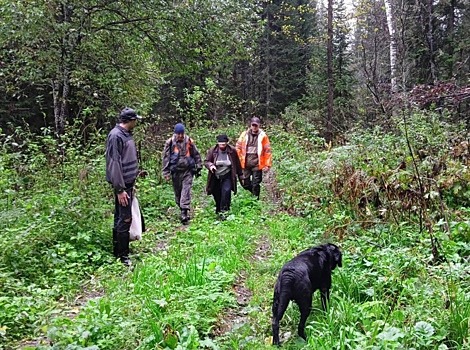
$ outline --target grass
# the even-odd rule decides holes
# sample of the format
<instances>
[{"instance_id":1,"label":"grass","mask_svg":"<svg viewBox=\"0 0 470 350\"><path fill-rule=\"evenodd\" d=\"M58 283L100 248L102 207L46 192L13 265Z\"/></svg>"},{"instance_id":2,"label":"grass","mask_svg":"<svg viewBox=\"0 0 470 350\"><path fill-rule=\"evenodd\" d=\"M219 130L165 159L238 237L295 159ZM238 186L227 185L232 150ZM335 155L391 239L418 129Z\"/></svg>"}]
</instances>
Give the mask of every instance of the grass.
<instances>
[{"instance_id":1,"label":"grass","mask_svg":"<svg viewBox=\"0 0 470 350\"><path fill-rule=\"evenodd\" d=\"M77 173L87 165L85 157L66 164L52 175L46 166L47 157L38 157L31 163L36 172L27 185L8 170L8 177L0 176L1 191L23 186L18 192L10 191L1 199L8 207L3 224L4 238L0 243L2 251L0 262L0 349L63 349L271 349L271 305L274 282L281 266L301 250L328 241L339 243L344 253L343 267L334 271L330 306L327 312L321 311L319 294L314 296L312 313L307 323L307 342L295 336L300 313L295 305L290 305L281 323L281 335L285 349L469 349L470 292L469 287L467 216L465 208L452 218L451 235L436 231L447 262L433 263L429 234L418 229L415 221L388 222L371 216L367 222L350 206L334 197L330 186L332 181L325 165L333 158L337 165L355 158L302 150L292 133L273 126L268 132L272 137L278 186L283 195L279 203L272 203L264 187L260 203L242 190L233 199L232 212L226 221L217 221L211 197L204 195L205 176L196 180L193 195L194 218L186 229L179 225L170 184L161 182L156 174L140 180L138 193L149 228L142 241L132 243L134 270L128 270L111 258L112 199L103 178L103 158L96 156L85 180L77 180ZM245 318L229 332L213 337L222 318L229 314L226 310L235 310ZM232 286L237 280L251 291L249 305L238 305ZM202 131L194 130L201 152L213 143ZM151 169L155 168L155 152L149 148L143 162ZM2 163L5 170L12 160L2 156ZM42 337L47 337L47 341L28 342ZM240 130L230 129L232 139Z\"/></svg>"}]
</instances>

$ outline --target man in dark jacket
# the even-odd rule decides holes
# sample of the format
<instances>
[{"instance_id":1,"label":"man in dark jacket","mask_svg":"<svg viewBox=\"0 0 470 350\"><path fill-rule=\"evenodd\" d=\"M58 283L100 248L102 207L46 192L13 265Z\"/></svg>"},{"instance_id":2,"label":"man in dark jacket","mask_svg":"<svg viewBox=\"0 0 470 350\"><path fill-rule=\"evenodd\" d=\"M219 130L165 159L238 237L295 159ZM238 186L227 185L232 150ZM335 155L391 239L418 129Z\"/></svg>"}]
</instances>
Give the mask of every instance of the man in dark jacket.
<instances>
[{"instance_id":1,"label":"man in dark jacket","mask_svg":"<svg viewBox=\"0 0 470 350\"><path fill-rule=\"evenodd\" d=\"M133 109L125 107L120 113L119 123L112 129L108 135L106 146L106 179L112 186L114 190L115 200L114 226L113 229L113 254L122 261L121 262L127 266L131 265L129 258L129 231L132 219L131 208L135 182L139 172L138 165L137 150L132 135L132 131L136 124L137 119L141 119Z\"/></svg>"},{"instance_id":2,"label":"man in dark jacket","mask_svg":"<svg viewBox=\"0 0 470 350\"><path fill-rule=\"evenodd\" d=\"M193 176L200 176L200 172L202 165L200 154L191 138L185 134L185 129L183 124L177 123L174 129L174 135L166 141L163 152L162 169L163 176L167 181L172 180L175 197L175 201L181 210L181 222L186 225L189 220L189 216L191 197L191 192L193 181Z\"/></svg>"},{"instance_id":3,"label":"man in dark jacket","mask_svg":"<svg viewBox=\"0 0 470 350\"><path fill-rule=\"evenodd\" d=\"M237 189L237 176L239 179L242 175L242 170L240 162L235 149L232 146L228 145L228 139L227 135L224 134L217 136L217 144L208 151L205 161L205 166L209 171L206 190L208 195L212 194L216 204L216 213L220 215L222 219L225 218L225 214L230 208L232 190L236 195Z\"/></svg>"}]
</instances>

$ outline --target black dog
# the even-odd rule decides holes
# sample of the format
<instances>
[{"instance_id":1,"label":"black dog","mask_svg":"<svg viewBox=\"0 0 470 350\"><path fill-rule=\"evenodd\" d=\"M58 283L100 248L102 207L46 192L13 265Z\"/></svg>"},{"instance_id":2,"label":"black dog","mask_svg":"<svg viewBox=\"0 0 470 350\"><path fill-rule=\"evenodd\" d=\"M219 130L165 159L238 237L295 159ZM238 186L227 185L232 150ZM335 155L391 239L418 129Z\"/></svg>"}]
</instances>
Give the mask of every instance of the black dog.
<instances>
[{"instance_id":1,"label":"black dog","mask_svg":"<svg viewBox=\"0 0 470 350\"><path fill-rule=\"evenodd\" d=\"M324 244L304 251L288 262L282 267L275 285L272 310L273 314L272 321L273 345L280 345L279 334L279 324L290 301L292 300L298 304L300 310L301 316L298 328L298 333L301 338L306 339L305 332L305 324L311 310L312 298L313 292L320 288L322 306L325 311L329 300L329 291L331 287L331 273L337 266L342 267L342 254L339 248L333 244Z\"/></svg>"}]
</instances>

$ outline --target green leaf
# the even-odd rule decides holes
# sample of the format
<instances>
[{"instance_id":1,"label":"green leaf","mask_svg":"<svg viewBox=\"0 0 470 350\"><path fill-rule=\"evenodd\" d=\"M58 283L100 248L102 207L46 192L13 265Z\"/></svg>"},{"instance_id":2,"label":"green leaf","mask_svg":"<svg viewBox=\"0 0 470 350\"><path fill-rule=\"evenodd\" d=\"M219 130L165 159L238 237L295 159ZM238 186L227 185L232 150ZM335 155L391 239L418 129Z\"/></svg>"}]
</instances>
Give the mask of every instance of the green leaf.
<instances>
[{"instance_id":1,"label":"green leaf","mask_svg":"<svg viewBox=\"0 0 470 350\"><path fill-rule=\"evenodd\" d=\"M421 335L427 337L431 337L434 333L435 331L433 326L429 323L425 321L420 321L416 323L414 327L414 330Z\"/></svg>"}]
</instances>

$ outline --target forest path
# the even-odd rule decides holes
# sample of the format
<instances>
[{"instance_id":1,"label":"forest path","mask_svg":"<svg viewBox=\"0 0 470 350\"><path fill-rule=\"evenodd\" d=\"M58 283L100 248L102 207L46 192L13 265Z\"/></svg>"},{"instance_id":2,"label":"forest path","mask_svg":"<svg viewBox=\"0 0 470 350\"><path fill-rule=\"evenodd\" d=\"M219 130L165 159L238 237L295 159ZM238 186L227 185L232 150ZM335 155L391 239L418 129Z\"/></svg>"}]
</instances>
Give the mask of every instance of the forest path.
<instances>
[{"instance_id":1,"label":"forest path","mask_svg":"<svg viewBox=\"0 0 470 350\"><path fill-rule=\"evenodd\" d=\"M233 293L237 301L237 306L228 310L220 316L212 333L212 337L223 338L249 322L249 316L250 304L253 294L247 284L247 280L250 276L250 271L243 270L239 272L232 286ZM70 300L61 299L55 307L55 313L50 315L51 320L58 316L74 319L90 301L102 298L106 293L99 280L93 276L88 280L84 281L81 290ZM187 230L188 226L177 224L179 213L175 207L167 208L166 216L172 223L169 230L164 233L157 233L156 242L152 247L147 247L148 251L140 253L158 254L168 250L172 241L179 232ZM274 215L278 210L281 200L281 195L278 189L275 172L271 170L263 175L263 179L261 195L261 201L268 205L270 215ZM270 258L271 244L269 236L264 233L256 240L254 252L249 258L251 267L262 263ZM25 339L17 343L16 349L31 349L50 346L50 340L43 329L38 329L34 337L29 339ZM205 207L213 206L212 197L196 195L200 206ZM156 228L149 225L147 234L154 232ZM261 230L266 231L267 227L261 222ZM136 256L135 264L140 259ZM131 243L131 251L134 250Z\"/></svg>"},{"instance_id":2,"label":"forest path","mask_svg":"<svg viewBox=\"0 0 470 350\"><path fill-rule=\"evenodd\" d=\"M218 338L223 338L227 336L249 322L249 316L250 302L254 294L247 285L247 281L249 277L249 271L241 271L238 275L232 287L232 289L237 301L237 307L225 310L227 311L220 316L211 335ZM281 202L281 193L277 184L275 171L272 169L263 174L263 183L261 193L261 199L269 203L270 210L270 214L275 214L280 206ZM271 241L267 234L263 234L257 239L255 251L250 258L252 265L256 265L262 263L270 258L271 252ZM263 226L263 231L267 228Z\"/></svg>"}]
</instances>

